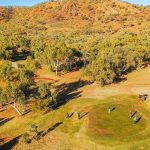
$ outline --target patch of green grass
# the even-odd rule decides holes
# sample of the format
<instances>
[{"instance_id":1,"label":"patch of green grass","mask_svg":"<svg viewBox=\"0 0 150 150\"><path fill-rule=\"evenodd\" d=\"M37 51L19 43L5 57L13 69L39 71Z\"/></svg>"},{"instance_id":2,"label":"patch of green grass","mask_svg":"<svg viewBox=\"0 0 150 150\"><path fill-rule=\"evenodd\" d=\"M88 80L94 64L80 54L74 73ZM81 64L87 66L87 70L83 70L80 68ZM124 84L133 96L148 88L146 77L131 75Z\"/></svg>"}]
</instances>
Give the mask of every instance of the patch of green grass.
<instances>
[{"instance_id":1,"label":"patch of green grass","mask_svg":"<svg viewBox=\"0 0 150 150\"><path fill-rule=\"evenodd\" d=\"M136 125L133 123L133 119L130 119L129 114L129 110L130 106L126 104L125 105L119 104L114 104L114 105L116 108L113 112L109 113L107 111L109 104L103 104L105 105L94 106L90 114L89 133L90 131L91 135L97 136L101 136L109 138L116 138L114 139L118 138L119 139L120 137L131 136L138 133L146 128L146 121L143 117ZM138 117L140 117L139 115Z\"/></svg>"},{"instance_id":2,"label":"patch of green grass","mask_svg":"<svg viewBox=\"0 0 150 150\"><path fill-rule=\"evenodd\" d=\"M89 119L89 123L87 131L87 135L94 141L100 143L98 144L110 145L114 147L118 147L116 146L121 145L127 144L126 149L129 145L129 149L134 145L134 147L138 147L137 143L146 141L150 135L150 131L148 125L150 120L148 118L150 117L149 112L146 108L144 104L140 106L134 105L138 102L137 101L136 97L132 96L124 96L119 98L115 96L115 97L111 97L106 99L108 101L106 101L102 104L100 104L93 106L90 112ZM135 125L133 119L130 119L129 111L133 109L134 109L137 111L137 115L138 117L142 116L142 119L136 124ZM108 107L111 106L116 108L114 111L109 114L108 111ZM116 97L119 100L115 101ZM125 148L120 147L123 149ZM126 99L126 101L123 100Z\"/></svg>"},{"instance_id":3,"label":"patch of green grass","mask_svg":"<svg viewBox=\"0 0 150 150\"><path fill-rule=\"evenodd\" d=\"M65 140L71 136L73 140L79 142L81 147L82 144L80 140L76 139L76 135L86 137L84 140L88 143L93 142L99 145L108 146L112 146L112 148L120 150L125 149L129 150L130 149L135 149L143 146L143 144L146 148L149 146L150 138L150 130L149 126L150 120L149 118L150 116L149 112L143 103L140 107L136 107L136 102L137 98L135 96L121 95L110 97L104 100L92 99L77 99L70 101L66 104L62 106L58 109L50 112L44 115L40 113L36 112L32 112L22 117L18 116L6 123L2 126L0 128L1 135L5 135L7 137L12 137L12 138L29 131L31 124L35 124L39 126L39 131L46 131L57 123L61 122L63 123L56 128L51 132L59 133L63 133ZM142 115L142 118L138 124L134 125L133 120L134 119L130 119L129 110L133 108L138 111L138 116ZM90 113L80 120L78 120L76 112L80 111L83 114L88 112ZM117 108L109 114L108 109L109 106L113 106ZM74 112L74 114L71 118L67 119L66 116L66 112L70 113Z\"/></svg>"}]
</instances>

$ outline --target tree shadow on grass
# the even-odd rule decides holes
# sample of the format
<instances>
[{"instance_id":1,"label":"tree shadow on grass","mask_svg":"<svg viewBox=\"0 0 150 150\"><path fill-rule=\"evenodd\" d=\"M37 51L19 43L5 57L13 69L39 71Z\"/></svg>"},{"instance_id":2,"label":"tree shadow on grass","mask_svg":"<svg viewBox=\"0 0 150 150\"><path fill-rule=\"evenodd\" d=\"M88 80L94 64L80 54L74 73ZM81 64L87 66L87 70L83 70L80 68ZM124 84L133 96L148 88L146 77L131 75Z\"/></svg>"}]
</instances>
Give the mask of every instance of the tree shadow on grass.
<instances>
[{"instance_id":1,"label":"tree shadow on grass","mask_svg":"<svg viewBox=\"0 0 150 150\"><path fill-rule=\"evenodd\" d=\"M16 54L12 57L12 61L16 61L14 62L22 60L26 60L29 55L30 57L30 52L22 52L24 53L21 52Z\"/></svg>"},{"instance_id":2,"label":"tree shadow on grass","mask_svg":"<svg viewBox=\"0 0 150 150\"><path fill-rule=\"evenodd\" d=\"M60 85L59 85L56 87L58 94L56 98L57 100L57 107L58 107L64 104L70 100L72 99L81 97L81 95L82 91L77 91L78 89L87 85L89 85L93 83L94 82L80 80L75 82L74 82L66 84L67 83L64 83Z\"/></svg>"},{"instance_id":3,"label":"tree shadow on grass","mask_svg":"<svg viewBox=\"0 0 150 150\"><path fill-rule=\"evenodd\" d=\"M0 122L5 119L6 118L0 118Z\"/></svg>"},{"instance_id":4,"label":"tree shadow on grass","mask_svg":"<svg viewBox=\"0 0 150 150\"><path fill-rule=\"evenodd\" d=\"M5 111L7 109L2 109L4 110L0 110L0 113Z\"/></svg>"},{"instance_id":5,"label":"tree shadow on grass","mask_svg":"<svg viewBox=\"0 0 150 150\"><path fill-rule=\"evenodd\" d=\"M5 139L4 138L0 138L0 147L2 144L2 142L3 144Z\"/></svg>"},{"instance_id":6,"label":"tree shadow on grass","mask_svg":"<svg viewBox=\"0 0 150 150\"><path fill-rule=\"evenodd\" d=\"M115 84L117 84L121 82L124 82L128 79L125 77L121 77L119 78L115 78L113 82Z\"/></svg>"},{"instance_id":7,"label":"tree shadow on grass","mask_svg":"<svg viewBox=\"0 0 150 150\"><path fill-rule=\"evenodd\" d=\"M1 106L0 104L0 110L1 108L3 112L3 109L5 111L6 110L5 107L6 106L9 104L2 104Z\"/></svg>"},{"instance_id":8,"label":"tree shadow on grass","mask_svg":"<svg viewBox=\"0 0 150 150\"><path fill-rule=\"evenodd\" d=\"M9 118L0 118L0 126L1 126L15 118L16 117L13 117Z\"/></svg>"},{"instance_id":9,"label":"tree shadow on grass","mask_svg":"<svg viewBox=\"0 0 150 150\"><path fill-rule=\"evenodd\" d=\"M54 130L59 126L62 124L63 124L63 122L59 122L55 124L51 127L49 128L44 132L44 131L37 132L39 133L35 135L31 138L30 142L31 144L32 140L36 140L37 141L41 139L41 138L45 136L50 132Z\"/></svg>"},{"instance_id":10,"label":"tree shadow on grass","mask_svg":"<svg viewBox=\"0 0 150 150\"><path fill-rule=\"evenodd\" d=\"M43 137L49 133L50 132L54 130L59 126L64 123L62 122L58 122L51 127L46 130L48 131L45 131L42 135Z\"/></svg>"},{"instance_id":11,"label":"tree shadow on grass","mask_svg":"<svg viewBox=\"0 0 150 150\"><path fill-rule=\"evenodd\" d=\"M23 113L23 116L31 112L31 109L29 109L27 110Z\"/></svg>"},{"instance_id":12,"label":"tree shadow on grass","mask_svg":"<svg viewBox=\"0 0 150 150\"><path fill-rule=\"evenodd\" d=\"M8 142L4 144L1 146L0 145L0 150L10 150L18 143L19 139L21 136L22 135L18 136L15 138L14 138Z\"/></svg>"},{"instance_id":13,"label":"tree shadow on grass","mask_svg":"<svg viewBox=\"0 0 150 150\"><path fill-rule=\"evenodd\" d=\"M142 64L140 68L143 69L147 68L150 64L150 60L148 60Z\"/></svg>"},{"instance_id":14,"label":"tree shadow on grass","mask_svg":"<svg viewBox=\"0 0 150 150\"><path fill-rule=\"evenodd\" d=\"M129 68L122 73L125 75L126 75L134 71L135 70L137 69L135 67L131 67Z\"/></svg>"}]
</instances>

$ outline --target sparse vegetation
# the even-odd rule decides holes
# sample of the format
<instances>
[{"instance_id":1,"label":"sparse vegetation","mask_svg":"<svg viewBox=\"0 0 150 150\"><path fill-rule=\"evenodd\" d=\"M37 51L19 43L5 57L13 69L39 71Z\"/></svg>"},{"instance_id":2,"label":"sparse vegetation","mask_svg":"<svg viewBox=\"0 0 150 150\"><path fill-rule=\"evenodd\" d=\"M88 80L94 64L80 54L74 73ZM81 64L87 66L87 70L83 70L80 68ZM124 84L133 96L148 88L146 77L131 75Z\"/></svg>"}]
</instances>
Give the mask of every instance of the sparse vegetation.
<instances>
[{"instance_id":1,"label":"sparse vegetation","mask_svg":"<svg viewBox=\"0 0 150 150\"><path fill-rule=\"evenodd\" d=\"M24 143L29 144L31 140L30 140L29 136L31 136L27 133L24 133L22 136Z\"/></svg>"}]
</instances>

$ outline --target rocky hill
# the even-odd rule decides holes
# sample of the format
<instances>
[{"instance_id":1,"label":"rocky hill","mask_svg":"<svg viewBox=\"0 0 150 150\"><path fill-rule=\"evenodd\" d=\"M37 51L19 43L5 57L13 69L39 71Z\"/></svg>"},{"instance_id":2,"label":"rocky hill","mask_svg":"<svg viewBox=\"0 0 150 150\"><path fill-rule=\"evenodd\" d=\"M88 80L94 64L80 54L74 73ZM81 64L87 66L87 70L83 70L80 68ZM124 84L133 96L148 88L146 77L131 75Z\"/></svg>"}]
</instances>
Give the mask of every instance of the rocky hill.
<instances>
[{"instance_id":1,"label":"rocky hill","mask_svg":"<svg viewBox=\"0 0 150 150\"><path fill-rule=\"evenodd\" d=\"M70 32L77 30L82 30L80 29L96 32L102 35L108 35L123 32L131 32L140 33L149 32L150 22L150 8L135 5L124 2L109 0L65 0L61 2L47 2L31 7L17 7L13 8L11 7L7 8L1 7L0 10L0 20L1 24L0 27L5 33L7 30L7 34L15 31L15 32L23 34L32 35L39 33L64 32Z\"/></svg>"}]
</instances>

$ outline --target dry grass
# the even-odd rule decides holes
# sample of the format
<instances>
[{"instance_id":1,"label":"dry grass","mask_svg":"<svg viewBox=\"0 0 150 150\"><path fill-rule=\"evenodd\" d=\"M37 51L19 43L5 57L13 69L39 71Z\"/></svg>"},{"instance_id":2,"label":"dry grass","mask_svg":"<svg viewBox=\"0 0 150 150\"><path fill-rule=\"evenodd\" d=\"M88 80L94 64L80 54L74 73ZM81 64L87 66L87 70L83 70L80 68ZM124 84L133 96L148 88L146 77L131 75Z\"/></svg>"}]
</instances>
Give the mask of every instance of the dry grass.
<instances>
[{"instance_id":1,"label":"dry grass","mask_svg":"<svg viewBox=\"0 0 150 150\"><path fill-rule=\"evenodd\" d=\"M104 109L100 107L108 105L111 101L111 103L119 100L121 108L129 109L123 105L124 101L127 106L129 100L137 100L137 98L128 96L119 96L111 98L107 98L114 95L125 94L131 95L132 94L138 94L142 92L149 94L149 87L150 83L149 81L150 65L146 69L139 69L125 76L127 79L126 81L111 85L103 87L103 88L96 84L87 85L76 89L76 92L81 91L81 98L71 101L57 110L56 110L45 115L43 115L40 113L30 112L24 116L20 117L17 114L11 107L7 106L0 109L0 118L7 118L6 122L0 127L0 137L6 139L3 141L7 142L11 140L11 139L20 135L27 131L28 133L31 124L36 123L39 127L40 131L46 131L50 127L52 127L55 123L60 122L64 122L53 131L49 133L38 142L34 141L28 145L23 144L22 140L20 138L19 143L12 149L19 150L23 147L28 150L32 150L37 149L45 150L49 147L55 150L63 149L62 150L70 149L70 147L74 147L71 149L83 149L91 150L93 146L96 149L115 149L115 145L113 147L103 144L108 141L106 140L92 136L91 133L95 133L90 130L90 135L87 134L89 120L86 116L80 123L75 114L68 122L64 116L67 111L71 112L75 112L80 111L84 113L93 109L93 114L97 110L96 112L104 110ZM54 85L59 85L63 83L72 83L79 80L79 79L83 79L80 72L78 71L61 75L57 77L54 73L50 73L46 67L42 67L42 69L38 70L38 76L42 78L42 77L51 78L56 81ZM143 146L148 147L150 139L147 139L146 142L141 141L137 143L135 142L131 144L121 142L122 145L118 146L118 149L123 149L124 146L127 149L136 149ZM149 102L148 101L144 104L135 103L133 107L141 111L145 115L144 119L147 118L149 106ZM106 120L99 114L103 114L105 112L99 112L98 120ZM143 129L142 134L144 140L149 132L147 130L147 135ZM94 131L101 129L101 126L94 129ZM105 131L110 134L106 127ZM109 142L113 144L110 139L109 138ZM113 128L117 129L114 124ZM125 114L125 115L127 119L127 114ZM99 124L96 120L97 123L96 126ZM124 135L119 135L124 137ZM145 122L144 125L142 128L145 126ZM134 134L134 131L131 133ZM125 113L125 111L122 112Z\"/></svg>"},{"instance_id":2,"label":"dry grass","mask_svg":"<svg viewBox=\"0 0 150 150\"><path fill-rule=\"evenodd\" d=\"M148 137L149 133L149 112L146 108L146 104L143 104L140 108L135 106L138 111L138 114L142 114L143 118L135 128L131 121L129 118L129 110L135 102L136 96L128 96L118 95L120 96L111 97L106 99L102 101L97 99L78 99L71 101L57 110L50 112L45 115L38 113L32 112L22 117L16 116L1 126L0 125L1 137L6 138L8 141L15 137L22 134L22 133L27 132L31 134L29 130L32 123L36 123L39 127L39 131L46 131L54 125L59 122L64 122L53 130L49 132L43 137L38 141L33 140L31 144L24 144L21 137L12 147L12 149L17 150L23 149L26 150L35 150L37 149L46 150L50 148L56 150L70 150L70 146L72 150L83 150L85 149L90 150L94 148L96 150L107 149L109 150L118 148L123 149L130 149L133 145L137 148L140 146L148 147L147 146L149 139ZM76 112L79 111L84 115L86 112L90 112L80 120L77 119L76 113L68 120L65 116L66 112ZM107 107L109 104L116 106L116 110L109 116L107 111ZM9 115L9 113L14 114L14 112L9 112L8 109L3 112L3 118L6 114ZM135 139L133 144L132 139ZM0 113L0 119L2 114Z\"/></svg>"}]
</instances>

